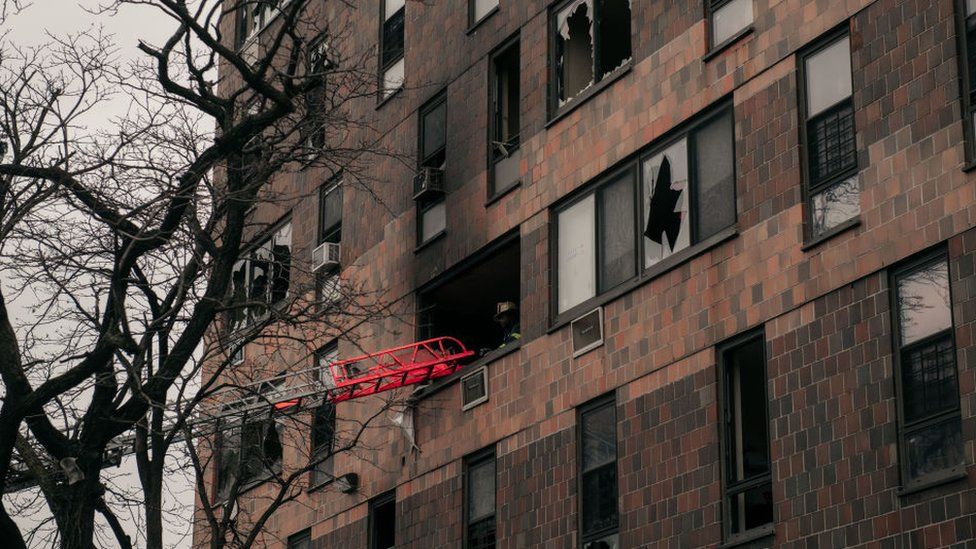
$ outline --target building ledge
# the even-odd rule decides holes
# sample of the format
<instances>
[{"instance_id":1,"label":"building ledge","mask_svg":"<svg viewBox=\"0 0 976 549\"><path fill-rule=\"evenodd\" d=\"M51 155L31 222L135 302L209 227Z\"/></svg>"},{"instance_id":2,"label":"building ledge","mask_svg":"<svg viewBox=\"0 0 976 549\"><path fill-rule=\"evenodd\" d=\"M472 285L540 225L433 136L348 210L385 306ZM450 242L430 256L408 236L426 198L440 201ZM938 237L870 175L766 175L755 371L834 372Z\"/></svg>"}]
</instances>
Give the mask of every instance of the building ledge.
<instances>
[{"instance_id":1,"label":"building ledge","mask_svg":"<svg viewBox=\"0 0 976 549\"><path fill-rule=\"evenodd\" d=\"M730 537L720 545L718 545L719 549L727 549L769 539L771 541L775 534L774 525L771 523Z\"/></svg>"},{"instance_id":2,"label":"building ledge","mask_svg":"<svg viewBox=\"0 0 976 549\"><path fill-rule=\"evenodd\" d=\"M422 386L416 389L408 398L408 403L413 404L430 397L438 393L459 381L463 376L480 367L488 365L519 350L523 343L519 341L491 351L475 361L465 366L453 374L436 380L427 385Z\"/></svg>"}]
</instances>

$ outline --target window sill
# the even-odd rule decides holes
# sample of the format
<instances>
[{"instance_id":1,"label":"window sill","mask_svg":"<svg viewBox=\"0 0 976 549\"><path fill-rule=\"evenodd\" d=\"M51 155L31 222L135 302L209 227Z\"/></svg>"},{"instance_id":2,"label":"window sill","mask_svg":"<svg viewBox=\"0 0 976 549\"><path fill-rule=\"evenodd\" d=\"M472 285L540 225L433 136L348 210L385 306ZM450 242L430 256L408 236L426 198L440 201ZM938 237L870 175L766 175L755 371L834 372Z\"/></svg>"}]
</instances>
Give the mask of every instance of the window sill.
<instances>
[{"instance_id":1,"label":"window sill","mask_svg":"<svg viewBox=\"0 0 976 549\"><path fill-rule=\"evenodd\" d=\"M738 42L753 34L754 32L754 25L749 25L718 45L711 48L702 58L702 63L707 63L725 51Z\"/></svg>"},{"instance_id":2,"label":"window sill","mask_svg":"<svg viewBox=\"0 0 976 549\"><path fill-rule=\"evenodd\" d=\"M717 547L720 549L727 549L740 546L749 543L765 539L774 537L775 532L774 528L774 524L769 524L755 528L746 532L732 536Z\"/></svg>"},{"instance_id":3,"label":"window sill","mask_svg":"<svg viewBox=\"0 0 976 549\"><path fill-rule=\"evenodd\" d=\"M446 230L442 230L431 237L427 240L417 245L414 250L414 254L418 253L432 245L434 243L442 239L446 236L447 232Z\"/></svg>"},{"instance_id":4,"label":"window sill","mask_svg":"<svg viewBox=\"0 0 976 549\"><path fill-rule=\"evenodd\" d=\"M495 193L488 198L485 203L486 208L494 204L521 186L521 179L518 179L513 183L502 191Z\"/></svg>"},{"instance_id":5,"label":"window sill","mask_svg":"<svg viewBox=\"0 0 976 549\"><path fill-rule=\"evenodd\" d=\"M806 252L848 231L860 226L861 222L859 215L840 224L821 235L805 242L801 247L801 251Z\"/></svg>"},{"instance_id":6,"label":"window sill","mask_svg":"<svg viewBox=\"0 0 976 549\"><path fill-rule=\"evenodd\" d=\"M384 97L382 96L382 92L378 92L378 98L377 103L375 107L376 110L379 110L387 104L391 102L395 98L399 96L404 91L404 87L405 86L401 85Z\"/></svg>"},{"instance_id":7,"label":"window sill","mask_svg":"<svg viewBox=\"0 0 976 549\"><path fill-rule=\"evenodd\" d=\"M311 486L306 489L306 493L312 493L320 491L327 487L335 482L335 477L313 486Z\"/></svg>"},{"instance_id":8,"label":"window sill","mask_svg":"<svg viewBox=\"0 0 976 549\"><path fill-rule=\"evenodd\" d=\"M604 77L601 81L594 84L588 89L572 99L566 104L561 107L557 108L544 127L548 129L562 119L608 87L631 71L633 66L633 60L632 58L623 65Z\"/></svg>"},{"instance_id":9,"label":"window sill","mask_svg":"<svg viewBox=\"0 0 976 549\"><path fill-rule=\"evenodd\" d=\"M497 5L487 13L478 20L471 24L466 31L466 35L470 35L474 33L483 23L492 17L492 16L500 11L500 7Z\"/></svg>"},{"instance_id":10,"label":"window sill","mask_svg":"<svg viewBox=\"0 0 976 549\"><path fill-rule=\"evenodd\" d=\"M896 494L900 497L904 497L926 491L930 489L949 484L968 478L965 466L959 466L940 472L932 474L900 488Z\"/></svg>"},{"instance_id":11,"label":"window sill","mask_svg":"<svg viewBox=\"0 0 976 549\"><path fill-rule=\"evenodd\" d=\"M710 237L663 260L657 264L645 270L637 277L605 292L574 306L565 312L558 314L546 334L550 334L564 327L581 315L615 300L624 295L631 292L719 245L738 236L738 226L734 224Z\"/></svg>"},{"instance_id":12,"label":"window sill","mask_svg":"<svg viewBox=\"0 0 976 549\"><path fill-rule=\"evenodd\" d=\"M409 403L415 403L430 397L456 383L465 375L482 366L486 366L500 359L516 352L522 347L522 340L514 343L498 349L493 350L477 360L463 367L458 371L451 375L437 380L428 385L416 389L407 399Z\"/></svg>"},{"instance_id":13,"label":"window sill","mask_svg":"<svg viewBox=\"0 0 976 549\"><path fill-rule=\"evenodd\" d=\"M966 173L976 171L976 160L970 160L963 164L961 170Z\"/></svg>"}]
</instances>

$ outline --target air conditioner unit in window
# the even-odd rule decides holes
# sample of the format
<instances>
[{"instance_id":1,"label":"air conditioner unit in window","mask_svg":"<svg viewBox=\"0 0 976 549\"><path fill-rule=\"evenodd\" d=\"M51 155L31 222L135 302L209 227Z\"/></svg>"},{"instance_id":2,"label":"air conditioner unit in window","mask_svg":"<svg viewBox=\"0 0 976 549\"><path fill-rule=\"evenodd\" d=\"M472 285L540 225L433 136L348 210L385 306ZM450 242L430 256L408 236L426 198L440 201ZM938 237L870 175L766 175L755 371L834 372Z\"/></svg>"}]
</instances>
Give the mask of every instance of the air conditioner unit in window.
<instances>
[{"instance_id":1,"label":"air conditioner unit in window","mask_svg":"<svg viewBox=\"0 0 976 549\"><path fill-rule=\"evenodd\" d=\"M571 321L571 326L573 350L573 357L575 358L603 344L603 321L602 308L599 307Z\"/></svg>"},{"instance_id":2,"label":"air conditioner unit in window","mask_svg":"<svg viewBox=\"0 0 976 549\"><path fill-rule=\"evenodd\" d=\"M487 371L485 366L462 377L460 383L461 388L462 410L467 410L476 406L488 400L487 375Z\"/></svg>"},{"instance_id":3,"label":"air conditioner unit in window","mask_svg":"<svg viewBox=\"0 0 976 549\"><path fill-rule=\"evenodd\" d=\"M440 195L444 192L443 179L443 170L436 168L425 167L420 169L414 180L414 200L420 200L428 197Z\"/></svg>"},{"instance_id":4,"label":"air conditioner unit in window","mask_svg":"<svg viewBox=\"0 0 976 549\"><path fill-rule=\"evenodd\" d=\"M340 244L336 243L326 242L315 248L312 253L312 259L313 269L317 271L328 268L334 268L340 266Z\"/></svg>"}]
</instances>

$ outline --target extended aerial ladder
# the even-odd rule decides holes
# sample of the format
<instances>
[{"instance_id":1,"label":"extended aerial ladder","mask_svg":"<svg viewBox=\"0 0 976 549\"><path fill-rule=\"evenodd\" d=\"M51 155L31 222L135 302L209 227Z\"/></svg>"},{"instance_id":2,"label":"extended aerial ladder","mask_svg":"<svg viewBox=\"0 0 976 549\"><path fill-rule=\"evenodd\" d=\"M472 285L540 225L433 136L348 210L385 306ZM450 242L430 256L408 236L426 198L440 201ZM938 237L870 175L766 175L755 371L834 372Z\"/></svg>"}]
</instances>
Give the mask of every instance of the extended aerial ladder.
<instances>
[{"instance_id":1,"label":"extended aerial ladder","mask_svg":"<svg viewBox=\"0 0 976 549\"><path fill-rule=\"evenodd\" d=\"M215 393L188 421L188 432L194 437L203 437L215 433L221 422L263 411L293 413L314 408L326 400L336 403L378 394L407 386L422 384L451 375L461 369L464 363L476 354L453 337L439 337L293 372L287 372L273 377L223 389ZM115 439L106 449L107 464L118 464L123 455L134 452L135 435L130 433ZM27 470L16 459L7 480L6 492L18 491L34 485ZM174 422L168 422L164 432L174 427ZM178 434L173 440L180 441L186 435Z\"/></svg>"}]
</instances>

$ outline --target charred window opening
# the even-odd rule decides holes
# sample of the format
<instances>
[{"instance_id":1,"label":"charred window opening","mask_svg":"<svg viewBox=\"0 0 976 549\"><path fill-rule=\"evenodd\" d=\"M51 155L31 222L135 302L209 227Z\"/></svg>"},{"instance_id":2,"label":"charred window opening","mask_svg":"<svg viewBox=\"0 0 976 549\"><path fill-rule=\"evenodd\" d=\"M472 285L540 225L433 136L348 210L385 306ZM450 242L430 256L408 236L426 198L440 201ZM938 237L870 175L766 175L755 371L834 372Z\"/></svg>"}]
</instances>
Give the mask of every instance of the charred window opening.
<instances>
[{"instance_id":1,"label":"charred window opening","mask_svg":"<svg viewBox=\"0 0 976 549\"><path fill-rule=\"evenodd\" d=\"M627 63L631 58L631 0L573 0L565 3L554 11L554 86L553 111L557 110L578 96L588 88Z\"/></svg>"},{"instance_id":2,"label":"charred window opening","mask_svg":"<svg viewBox=\"0 0 976 549\"><path fill-rule=\"evenodd\" d=\"M369 504L369 523L370 528L369 543L370 549L386 549L395 547L397 523L395 492L391 491L376 497Z\"/></svg>"},{"instance_id":3,"label":"charred window opening","mask_svg":"<svg viewBox=\"0 0 976 549\"><path fill-rule=\"evenodd\" d=\"M246 415L242 419L228 420L217 433L217 483L216 494L217 500L225 500L255 483L260 482L281 471L282 449L280 427L273 416L260 418Z\"/></svg>"},{"instance_id":4,"label":"charred window opening","mask_svg":"<svg viewBox=\"0 0 976 549\"><path fill-rule=\"evenodd\" d=\"M898 378L901 430L900 428L903 480L906 485L915 485L964 470L965 454L963 448L958 376L956 366L948 263L943 253L938 253L895 271L892 287L895 293L897 362L900 372Z\"/></svg>"},{"instance_id":5,"label":"charred window opening","mask_svg":"<svg viewBox=\"0 0 976 549\"><path fill-rule=\"evenodd\" d=\"M767 402L764 348L764 336L756 335L744 342L731 345L721 351L723 434L725 486L726 498L725 513L726 537L731 538L751 530L769 525L773 520L772 484L769 449L769 424L766 411Z\"/></svg>"},{"instance_id":6,"label":"charred window opening","mask_svg":"<svg viewBox=\"0 0 976 549\"><path fill-rule=\"evenodd\" d=\"M342 180L335 178L319 188L319 212L318 245L326 242L341 243L343 196Z\"/></svg>"},{"instance_id":7,"label":"charred window opening","mask_svg":"<svg viewBox=\"0 0 976 549\"><path fill-rule=\"evenodd\" d=\"M384 99L390 96L403 85L405 73L404 57L405 47L405 0L383 0L383 17L380 40L380 59L381 81L380 98Z\"/></svg>"},{"instance_id":8,"label":"charred window opening","mask_svg":"<svg viewBox=\"0 0 976 549\"><path fill-rule=\"evenodd\" d=\"M227 316L228 329L232 332L254 324L266 315L269 307L282 303L289 295L291 276L292 231L290 221L279 227L272 235L244 254L242 259L235 264L232 273L230 299Z\"/></svg>"},{"instance_id":9,"label":"charred window opening","mask_svg":"<svg viewBox=\"0 0 976 549\"><path fill-rule=\"evenodd\" d=\"M514 343L521 337L519 329L520 265L519 240L514 239L481 258L470 267L418 295L418 335L420 340L443 336L451 336L460 340L467 348L476 350L482 353Z\"/></svg>"},{"instance_id":10,"label":"charred window opening","mask_svg":"<svg viewBox=\"0 0 976 549\"><path fill-rule=\"evenodd\" d=\"M493 196L513 186L519 180L520 110L520 59L518 37L511 44L493 56L491 78L491 129L490 158L492 165L492 178L489 193Z\"/></svg>"}]
</instances>

